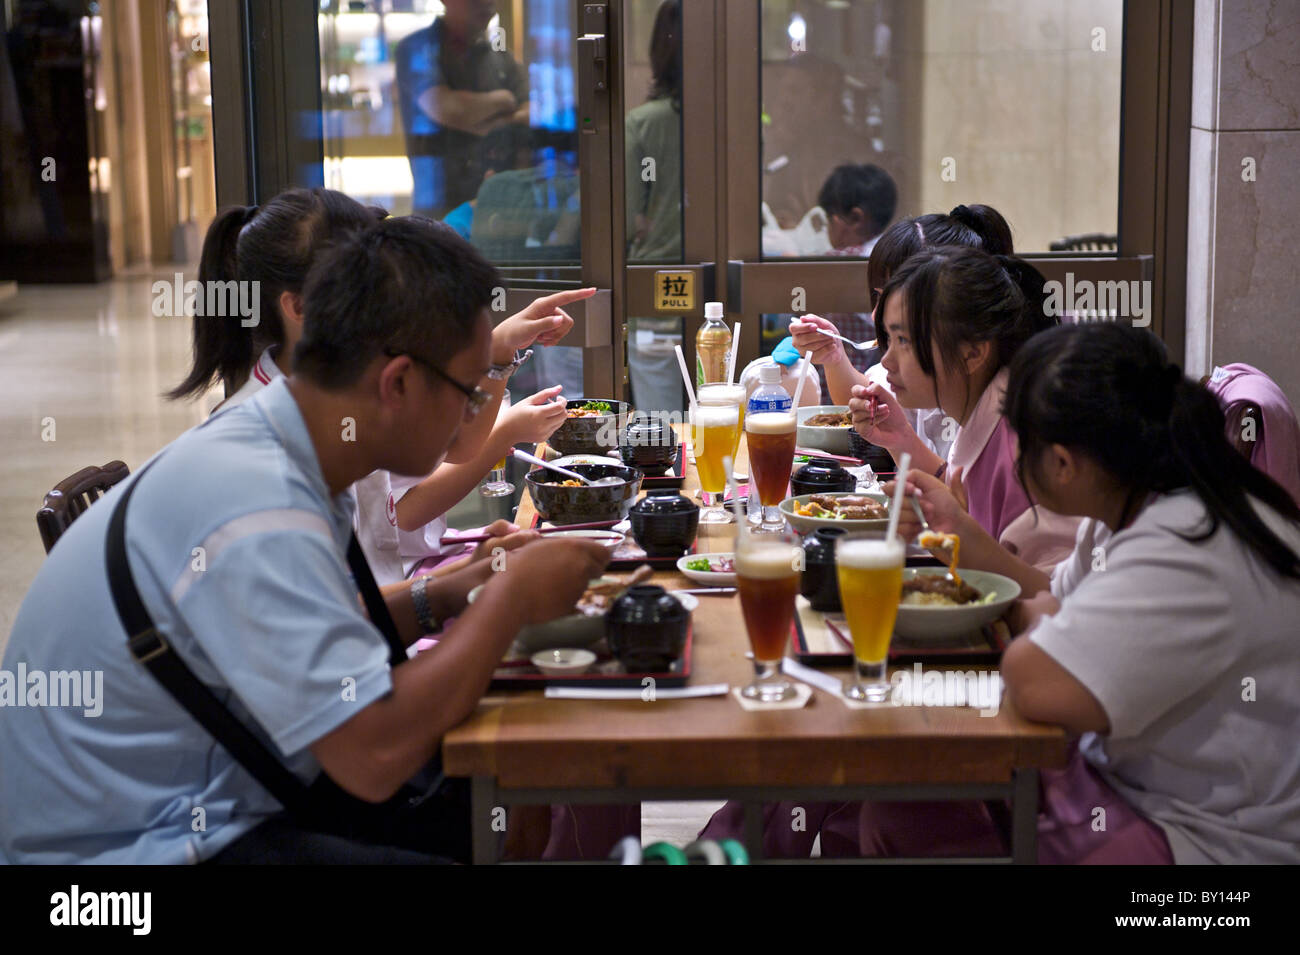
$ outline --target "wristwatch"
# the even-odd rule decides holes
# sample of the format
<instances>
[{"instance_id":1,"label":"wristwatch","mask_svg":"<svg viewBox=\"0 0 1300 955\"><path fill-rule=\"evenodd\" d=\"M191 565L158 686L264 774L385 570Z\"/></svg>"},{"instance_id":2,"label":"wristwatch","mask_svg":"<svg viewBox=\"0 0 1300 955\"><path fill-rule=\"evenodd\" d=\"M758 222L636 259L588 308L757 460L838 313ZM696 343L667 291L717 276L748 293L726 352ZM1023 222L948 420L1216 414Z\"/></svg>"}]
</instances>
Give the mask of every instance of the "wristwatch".
<instances>
[{"instance_id":1,"label":"wristwatch","mask_svg":"<svg viewBox=\"0 0 1300 955\"><path fill-rule=\"evenodd\" d=\"M487 377L494 380L506 380L525 362L533 355L532 349L527 349L521 356L516 350L516 356L511 362L491 365L487 373Z\"/></svg>"},{"instance_id":2,"label":"wristwatch","mask_svg":"<svg viewBox=\"0 0 1300 955\"><path fill-rule=\"evenodd\" d=\"M412 584L410 589L413 605L417 619L423 633L427 634L434 633L441 629L442 621L433 614L427 596L426 591L430 575L425 575L417 578Z\"/></svg>"}]
</instances>

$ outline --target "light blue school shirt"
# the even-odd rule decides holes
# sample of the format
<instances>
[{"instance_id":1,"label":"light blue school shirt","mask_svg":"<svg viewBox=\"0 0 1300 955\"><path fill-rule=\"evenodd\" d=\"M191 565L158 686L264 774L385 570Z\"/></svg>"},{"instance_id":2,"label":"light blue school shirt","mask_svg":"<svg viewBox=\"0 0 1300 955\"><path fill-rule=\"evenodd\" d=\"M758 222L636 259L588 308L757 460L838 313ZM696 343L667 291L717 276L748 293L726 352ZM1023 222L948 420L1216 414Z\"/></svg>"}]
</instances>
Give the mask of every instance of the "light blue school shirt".
<instances>
[{"instance_id":1,"label":"light blue school shirt","mask_svg":"<svg viewBox=\"0 0 1300 955\"><path fill-rule=\"evenodd\" d=\"M309 746L392 689L385 639L362 613L345 558L353 518L348 494L330 496L301 414L283 378L240 406L218 414L165 448L130 502L125 534L136 585L154 622L193 672L307 784L321 772ZM19 611L0 669L103 671L101 714L88 717L85 706L0 706L0 861L15 863L179 863L206 860L279 809L279 803L215 742L130 653L107 583L104 556L108 519L121 491L115 490L77 519L48 556Z\"/></svg>"}]
</instances>

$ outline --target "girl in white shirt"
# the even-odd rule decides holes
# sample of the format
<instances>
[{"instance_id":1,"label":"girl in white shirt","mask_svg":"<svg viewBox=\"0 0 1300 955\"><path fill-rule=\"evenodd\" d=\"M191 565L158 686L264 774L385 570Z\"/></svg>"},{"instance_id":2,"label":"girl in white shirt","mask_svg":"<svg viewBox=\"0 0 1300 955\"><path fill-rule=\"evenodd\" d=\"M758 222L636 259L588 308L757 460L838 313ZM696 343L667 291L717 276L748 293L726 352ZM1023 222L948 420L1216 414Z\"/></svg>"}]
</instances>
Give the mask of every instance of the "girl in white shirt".
<instances>
[{"instance_id":1,"label":"girl in white shirt","mask_svg":"<svg viewBox=\"0 0 1300 955\"><path fill-rule=\"evenodd\" d=\"M1224 416L1212 395L1169 364L1159 341L1144 331L1106 323L1059 327L1027 342L1011 365L1004 412L1019 442L1018 470L1029 494L1057 512L1084 517L1073 556L1058 566L1047 592L1020 606L1018 625L1029 631L1009 646L1001 664L1009 699L1029 719L1060 724L1080 739L1067 770L1042 773L1039 862L1300 863L1300 750L1294 742L1300 720L1300 508L1281 486L1234 451L1224 435ZM873 804L862 811L862 849L868 853L970 851L973 846L999 850L983 804L930 805ZM927 515L935 529L961 532L961 510L944 489L926 490ZM1097 807L1106 809L1106 826L1096 827Z\"/></svg>"}]
</instances>

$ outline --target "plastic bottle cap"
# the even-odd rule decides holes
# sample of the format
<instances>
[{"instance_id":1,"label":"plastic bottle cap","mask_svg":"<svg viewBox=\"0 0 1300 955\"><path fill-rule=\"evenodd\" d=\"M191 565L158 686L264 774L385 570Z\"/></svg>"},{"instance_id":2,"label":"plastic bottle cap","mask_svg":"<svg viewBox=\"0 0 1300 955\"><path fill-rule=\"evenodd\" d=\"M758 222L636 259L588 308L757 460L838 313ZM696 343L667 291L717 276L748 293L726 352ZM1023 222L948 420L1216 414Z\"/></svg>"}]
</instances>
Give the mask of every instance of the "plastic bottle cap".
<instances>
[{"instance_id":1,"label":"plastic bottle cap","mask_svg":"<svg viewBox=\"0 0 1300 955\"><path fill-rule=\"evenodd\" d=\"M782 371L780 366L774 362L759 365L759 380L762 385L780 384L782 379Z\"/></svg>"},{"instance_id":2,"label":"plastic bottle cap","mask_svg":"<svg viewBox=\"0 0 1300 955\"><path fill-rule=\"evenodd\" d=\"M724 315L724 306L722 302L707 302L705 305L705 319L722 319Z\"/></svg>"}]
</instances>

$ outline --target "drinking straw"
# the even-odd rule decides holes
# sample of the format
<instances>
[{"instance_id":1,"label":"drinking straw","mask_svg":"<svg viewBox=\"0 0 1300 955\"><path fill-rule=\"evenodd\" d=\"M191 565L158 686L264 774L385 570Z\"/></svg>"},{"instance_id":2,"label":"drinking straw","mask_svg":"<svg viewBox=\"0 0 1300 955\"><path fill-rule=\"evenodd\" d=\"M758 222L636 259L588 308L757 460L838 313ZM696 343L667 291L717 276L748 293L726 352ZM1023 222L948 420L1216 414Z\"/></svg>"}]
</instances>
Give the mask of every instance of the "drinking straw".
<instances>
[{"instance_id":1,"label":"drinking straw","mask_svg":"<svg viewBox=\"0 0 1300 955\"><path fill-rule=\"evenodd\" d=\"M676 355L683 378L689 403L692 407L697 404L697 400L690 376L681 346L678 343L675 347Z\"/></svg>"},{"instance_id":2,"label":"drinking straw","mask_svg":"<svg viewBox=\"0 0 1300 955\"><path fill-rule=\"evenodd\" d=\"M811 367L811 361L812 351L810 350L805 353L803 360L804 363L796 386L796 390L793 398L792 409L796 414L800 405L800 400L808 369Z\"/></svg>"},{"instance_id":3,"label":"drinking straw","mask_svg":"<svg viewBox=\"0 0 1300 955\"><path fill-rule=\"evenodd\" d=\"M904 451L898 463L895 479L895 488L885 540L888 541L893 539L897 532L910 462L910 454Z\"/></svg>"},{"instance_id":4,"label":"drinking straw","mask_svg":"<svg viewBox=\"0 0 1300 955\"><path fill-rule=\"evenodd\" d=\"M731 493L731 507L737 523L740 529L739 533L744 534L748 533L748 522L742 514L740 510L738 487L734 477L732 458L728 455L723 457L722 462L727 486Z\"/></svg>"},{"instance_id":5,"label":"drinking straw","mask_svg":"<svg viewBox=\"0 0 1300 955\"><path fill-rule=\"evenodd\" d=\"M741 323L737 322L733 331L733 340L729 357L728 380L728 385L734 384L736 361L741 328Z\"/></svg>"}]
</instances>

